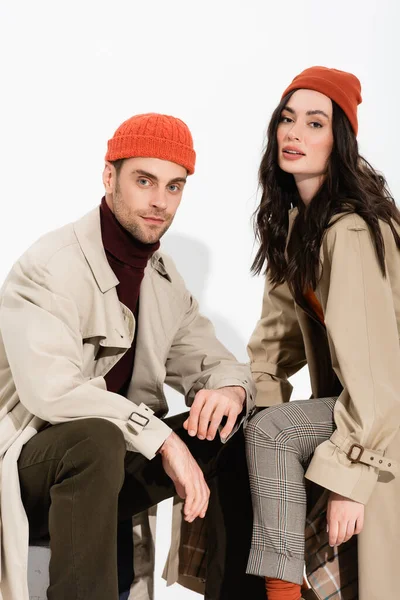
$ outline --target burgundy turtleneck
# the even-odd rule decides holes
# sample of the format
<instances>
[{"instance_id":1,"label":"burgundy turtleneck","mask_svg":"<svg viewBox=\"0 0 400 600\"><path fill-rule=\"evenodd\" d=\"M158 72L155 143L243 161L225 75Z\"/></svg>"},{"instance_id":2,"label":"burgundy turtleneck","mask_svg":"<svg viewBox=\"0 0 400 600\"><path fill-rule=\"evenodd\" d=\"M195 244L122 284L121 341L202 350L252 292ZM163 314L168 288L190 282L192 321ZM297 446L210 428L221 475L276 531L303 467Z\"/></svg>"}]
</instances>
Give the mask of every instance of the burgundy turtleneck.
<instances>
[{"instance_id":1,"label":"burgundy turtleneck","mask_svg":"<svg viewBox=\"0 0 400 600\"><path fill-rule=\"evenodd\" d=\"M119 300L132 311L136 319L136 326L135 337L131 347L125 354L106 375L105 379L108 390L125 395L132 376L134 362L135 346L137 331L140 286L144 276L144 271L149 259L160 246L159 242L152 244L144 244L135 238L119 223L103 197L100 208L100 216L102 239L107 259L119 282L116 288Z\"/></svg>"}]
</instances>

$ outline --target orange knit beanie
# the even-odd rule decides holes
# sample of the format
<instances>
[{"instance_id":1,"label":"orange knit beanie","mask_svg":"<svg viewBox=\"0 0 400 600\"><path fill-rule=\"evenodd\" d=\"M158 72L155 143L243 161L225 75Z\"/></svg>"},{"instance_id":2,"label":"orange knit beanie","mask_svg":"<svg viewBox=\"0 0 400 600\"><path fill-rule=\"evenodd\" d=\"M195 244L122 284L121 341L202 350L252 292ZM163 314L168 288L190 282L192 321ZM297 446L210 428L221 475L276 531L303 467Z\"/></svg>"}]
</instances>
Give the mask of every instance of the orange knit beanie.
<instances>
[{"instance_id":1,"label":"orange knit beanie","mask_svg":"<svg viewBox=\"0 0 400 600\"><path fill-rule=\"evenodd\" d=\"M358 131L357 106L362 102L360 82L356 76L350 73L334 69L319 66L315 66L305 70L295 77L292 82L283 93L282 98L291 91L301 89L308 89L317 91L327 96L338 104L347 116L356 135Z\"/></svg>"},{"instance_id":2,"label":"orange knit beanie","mask_svg":"<svg viewBox=\"0 0 400 600\"><path fill-rule=\"evenodd\" d=\"M124 158L139 157L157 158L177 163L187 169L189 175L194 173L196 155L194 150L192 137L189 129L185 123L179 119L161 114L149 113L134 116L122 123L115 132L113 137L108 142L108 149L105 158L108 162Z\"/></svg>"}]
</instances>

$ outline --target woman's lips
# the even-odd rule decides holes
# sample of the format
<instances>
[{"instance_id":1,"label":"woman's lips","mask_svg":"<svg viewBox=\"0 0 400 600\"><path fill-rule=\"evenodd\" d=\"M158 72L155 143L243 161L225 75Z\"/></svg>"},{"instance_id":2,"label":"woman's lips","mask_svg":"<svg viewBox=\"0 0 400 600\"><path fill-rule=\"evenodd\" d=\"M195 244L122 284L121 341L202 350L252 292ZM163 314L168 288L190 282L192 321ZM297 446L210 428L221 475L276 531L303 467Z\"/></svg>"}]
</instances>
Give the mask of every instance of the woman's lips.
<instances>
[{"instance_id":1,"label":"woman's lips","mask_svg":"<svg viewBox=\"0 0 400 600\"><path fill-rule=\"evenodd\" d=\"M285 148L282 152L282 155L285 160L294 161L294 160L298 160L304 157L305 156L304 154L297 151L285 150Z\"/></svg>"}]
</instances>

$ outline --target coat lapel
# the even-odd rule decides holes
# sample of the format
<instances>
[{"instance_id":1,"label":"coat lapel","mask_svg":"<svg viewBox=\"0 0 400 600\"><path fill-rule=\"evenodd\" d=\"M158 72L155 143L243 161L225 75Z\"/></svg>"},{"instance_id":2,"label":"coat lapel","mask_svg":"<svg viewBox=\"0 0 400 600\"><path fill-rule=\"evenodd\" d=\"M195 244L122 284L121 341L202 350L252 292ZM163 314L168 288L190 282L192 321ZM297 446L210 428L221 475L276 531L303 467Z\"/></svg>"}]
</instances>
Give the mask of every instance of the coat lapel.
<instances>
[{"instance_id":1,"label":"coat lapel","mask_svg":"<svg viewBox=\"0 0 400 600\"><path fill-rule=\"evenodd\" d=\"M91 310L90 317L87 321L85 330L83 334L84 339L97 337L101 339L99 343L104 347L111 347L127 349L131 346L135 330L135 321L132 312L119 301L116 288L119 282L108 262L102 241L99 206L74 224L74 231L80 246L97 284L100 294L95 295Z\"/></svg>"}]
</instances>

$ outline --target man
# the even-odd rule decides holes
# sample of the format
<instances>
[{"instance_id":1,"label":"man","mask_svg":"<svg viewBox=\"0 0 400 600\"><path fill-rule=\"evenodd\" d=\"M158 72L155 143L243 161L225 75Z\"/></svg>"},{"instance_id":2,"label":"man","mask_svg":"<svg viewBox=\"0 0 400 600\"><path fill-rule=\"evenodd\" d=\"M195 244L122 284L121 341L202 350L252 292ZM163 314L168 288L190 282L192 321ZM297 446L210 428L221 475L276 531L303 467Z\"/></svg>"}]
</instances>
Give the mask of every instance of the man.
<instances>
[{"instance_id":1,"label":"man","mask_svg":"<svg viewBox=\"0 0 400 600\"><path fill-rule=\"evenodd\" d=\"M2 289L0 316L0 436L2 452L2 538L3 575L0 587L4 600L27 600L26 557L29 531L31 538L50 536L51 550L49 600L117 600L118 592L116 551L118 523L176 493L184 499L184 519L191 524L197 517L209 519L206 599L243 597L237 586L237 572L226 573L230 561L227 538L237 541L236 555L242 553L248 527L241 522L246 519L247 496L238 489L236 501L243 518L232 518L224 508L233 502L218 483L220 472L225 483L230 446L237 452L239 434L223 446L253 406L253 389L248 368L237 361L216 339L210 322L199 314L197 304L187 291L171 260L158 252L159 240L170 226L182 197L187 176L194 172L195 158L191 134L183 121L163 115L149 114L136 116L123 123L109 141L103 177L105 195L100 206L75 223L44 236L25 253L13 267ZM191 414L165 419L168 407L163 391L164 381L184 394ZM213 482L215 493L208 512L210 493L207 481ZM237 538L225 529L237 520ZM243 481L243 467L237 472L237 486Z\"/></svg>"}]
</instances>

